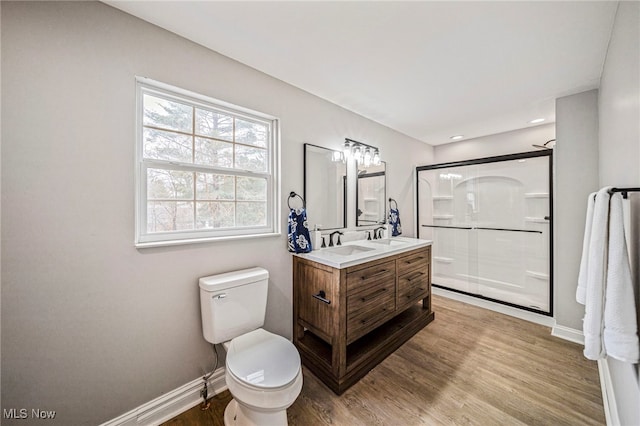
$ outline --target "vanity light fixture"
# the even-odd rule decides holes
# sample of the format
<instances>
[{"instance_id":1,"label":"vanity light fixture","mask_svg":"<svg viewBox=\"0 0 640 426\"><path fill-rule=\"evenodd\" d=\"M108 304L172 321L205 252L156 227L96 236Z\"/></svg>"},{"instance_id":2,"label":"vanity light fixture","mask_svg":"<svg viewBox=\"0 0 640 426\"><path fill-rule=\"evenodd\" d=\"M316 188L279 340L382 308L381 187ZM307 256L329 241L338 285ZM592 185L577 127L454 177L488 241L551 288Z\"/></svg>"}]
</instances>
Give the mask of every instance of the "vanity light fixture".
<instances>
[{"instance_id":1,"label":"vanity light fixture","mask_svg":"<svg viewBox=\"0 0 640 426\"><path fill-rule=\"evenodd\" d=\"M349 158L353 158L357 161L363 161L365 167L372 165L376 166L381 164L381 160L379 150L378 148L370 145L347 138L345 138L343 149L343 155L344 153L343 161L345 161Z\"/></svg>"},{"instance_id":2,"label":"vanity light fixture","mask_svg":"<svg viewBox=\"0 0 640 426\"><path fill-rule=\"evenodd\" d=\"M531 124L535 124L540 123L545 121L545 118L539 118L531 120L527 123Z\"/></svg>"}]
</instances>

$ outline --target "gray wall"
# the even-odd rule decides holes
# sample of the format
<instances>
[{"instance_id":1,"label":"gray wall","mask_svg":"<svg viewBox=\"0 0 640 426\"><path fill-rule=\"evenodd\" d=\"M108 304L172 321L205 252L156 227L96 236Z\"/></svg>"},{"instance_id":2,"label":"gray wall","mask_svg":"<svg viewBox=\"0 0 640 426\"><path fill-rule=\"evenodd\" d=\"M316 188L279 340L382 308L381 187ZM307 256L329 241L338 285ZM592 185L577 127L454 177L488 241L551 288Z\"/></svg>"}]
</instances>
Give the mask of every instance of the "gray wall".
<instances>
[{"instance_id":1,"label":"gray wall","mask_svg":"<svg viewBox=\"0 0 640 426\"><path fill-rule=\"evenodd\" d=\"M339 149L346 136L378 146L387 165L389 190L407 216L413 210L412 177L414 165L432 162L432 148L99 2L2 2L2 213L2 408L40 408L59 412L52 424L97 424L113 418L197 378L213 366L212 352L201 333L197 277L252 266L263 266L271 272L266 328L290 338L292 326L291 255L286 252L286 236L219 243L210 243L138 250L134 249L134 157L135 75L144 76L280 117L282 134L282 226L286 229L286 195L292 190L302 193L303 142ZM413 217L402 217L406 235L413 235Z\"/></svg>"},{"instance_id":2,"label":"gray wall","mask_svg":"<svg viewBox=\"0 0 640 426\"><path fill-rule=\"evenodd\" d=\"M556 99L556 145L554 149L554 179L555 183L554 202L554 276L556 320L557 325L582 331L582 319L584 315L584 307L576 302L575 297L577 279L582 252L587 196L598 189L598 90L593 90Z\"/></svg>"},{"instance_id":3,"label":"gray wall","mask_svg":"<svg viewBox=\"0 0 640 426\"><path fill-rule=\"evenodd\" d=\"M640 2L620 2L617 13L601 81L599 105L600 115L599 141L600 145L600 186L640 187ZM640 425L640 382L637 375L637 367L611 359L607 359L618 407L618 414L623 425ZM640 246L640 194L634 194L629 198L633 204L631 221L633 225L632 252L636 298L640 297ZM637 309L640 314L640 303L636 303Z\"/></svg>"}]
</instances>

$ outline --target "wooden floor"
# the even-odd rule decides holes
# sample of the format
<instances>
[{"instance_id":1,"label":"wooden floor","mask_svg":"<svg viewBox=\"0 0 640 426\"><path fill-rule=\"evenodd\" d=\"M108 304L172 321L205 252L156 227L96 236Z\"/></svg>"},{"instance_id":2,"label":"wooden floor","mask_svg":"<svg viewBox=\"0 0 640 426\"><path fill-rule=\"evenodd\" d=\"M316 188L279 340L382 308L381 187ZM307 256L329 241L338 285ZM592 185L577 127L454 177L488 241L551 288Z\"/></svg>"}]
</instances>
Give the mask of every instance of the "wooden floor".
<instances>
[{"instance_id":1,"label":"wooden floor","mask_svg":"<svg viewBox=\"0 0 640 426\"><path fill-rule=\"evenodd\" d=\"M604 425L605 421L596 363L583 358L581 346L551 336L549 328L445 298L435 296L433 300L435 320L341 396L337 396L305 368L303 391L287 412L290 425L497 425ZM223 425L222 412L232 396L226 391L213 398L210 409L202 412L198 406L165 423L165 425Z\"/></svg>"}]
</instances>

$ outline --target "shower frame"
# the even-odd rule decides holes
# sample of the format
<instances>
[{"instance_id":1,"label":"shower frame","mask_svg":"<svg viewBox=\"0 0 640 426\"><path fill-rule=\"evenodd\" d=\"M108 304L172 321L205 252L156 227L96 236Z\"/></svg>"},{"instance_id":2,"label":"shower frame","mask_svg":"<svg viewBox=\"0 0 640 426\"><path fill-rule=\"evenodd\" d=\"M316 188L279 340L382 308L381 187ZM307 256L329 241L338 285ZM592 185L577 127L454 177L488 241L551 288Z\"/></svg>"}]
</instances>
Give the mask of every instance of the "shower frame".
<instances>
[{"instance_id":1,"label":"shower frame","mask_svg":"<svg viewBox=\"0 0 640 426\"><path fill-rule=\"evenodd\" d=\"M467 166L524 159L540 157L548 157L548 184L549 206L549 312L544 311L510 302L497 299L465 291L444 286L433 282L431 286L454 292L508 306L546 316L553 317L554 311L554 261L553 243L554 239L553 212L553 149L547 149L545 150L524 152L512 154L487 157L422 166L417 166L415 170L416 206L416 228L418 238L420 238L420 193L419 172L422 171Z\"/></svg>"}]
</instances>

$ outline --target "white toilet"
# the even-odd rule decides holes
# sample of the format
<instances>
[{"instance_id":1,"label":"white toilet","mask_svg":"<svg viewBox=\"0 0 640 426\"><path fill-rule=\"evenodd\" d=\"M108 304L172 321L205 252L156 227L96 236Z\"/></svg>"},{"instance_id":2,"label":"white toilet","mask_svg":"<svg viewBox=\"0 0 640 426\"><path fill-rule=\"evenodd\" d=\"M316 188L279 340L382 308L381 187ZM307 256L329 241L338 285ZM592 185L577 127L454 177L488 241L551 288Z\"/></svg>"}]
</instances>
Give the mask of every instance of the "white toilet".
<instances>
[{"instance_id":1,"label":"white toilet","mask_svg":"<svg viewBox=\"0 0 640 426\"><path fill-rule=\"evenodd\" d=\"M225 425L287 425L286 409L296 400L302 388L303 380L299 352L289 340L262 329L266 308L268 281L268 271L262 268L252 268L199 279L203 333L206 340L214 344L223 343L227 351L225 380L233 399L225 409L224 420Z\"/></svg>"}]
</instances>

